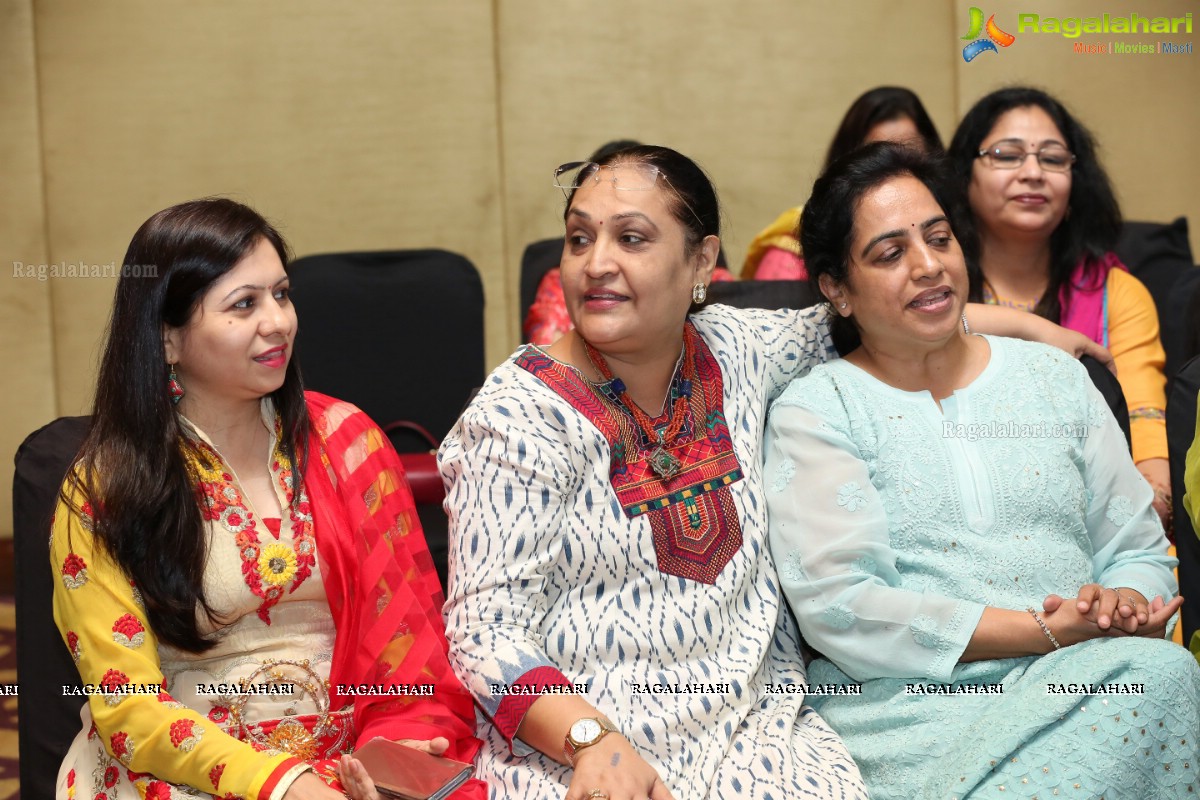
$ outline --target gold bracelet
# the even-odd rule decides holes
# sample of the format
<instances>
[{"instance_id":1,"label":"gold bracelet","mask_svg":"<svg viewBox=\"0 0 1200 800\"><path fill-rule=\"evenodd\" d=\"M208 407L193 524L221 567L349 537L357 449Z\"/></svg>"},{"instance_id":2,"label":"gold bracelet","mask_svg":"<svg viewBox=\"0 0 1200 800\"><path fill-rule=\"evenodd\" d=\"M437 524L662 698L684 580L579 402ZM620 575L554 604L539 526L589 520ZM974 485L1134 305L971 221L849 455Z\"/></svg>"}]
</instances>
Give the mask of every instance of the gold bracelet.
<instances>
[{"instance_id":1,"label":"gold bracelet","mask_svg":"<svg viewBox=\"0 0 1200 800\"><path fill-rule=\"evenodd\" d=\"M1058 641L1042 618L1034 608L1030 607L1026 610L1031 614L1053 646L1056 651L1062 648Z\"/></svg>"}]
</instances>

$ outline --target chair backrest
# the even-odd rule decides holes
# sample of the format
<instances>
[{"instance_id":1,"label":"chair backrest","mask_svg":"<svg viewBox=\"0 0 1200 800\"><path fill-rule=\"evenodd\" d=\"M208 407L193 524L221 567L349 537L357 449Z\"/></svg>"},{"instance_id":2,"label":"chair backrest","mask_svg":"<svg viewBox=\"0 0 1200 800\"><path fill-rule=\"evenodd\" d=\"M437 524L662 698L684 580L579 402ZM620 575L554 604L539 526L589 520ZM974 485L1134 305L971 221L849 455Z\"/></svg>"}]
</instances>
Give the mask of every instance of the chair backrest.
<instances>
[{"instance_id":1,"label":"chair backrest","mask_svg":"<svg viewBox=\"0 0 1200 800\"><path fill-rule=\"evenodd\" d=\"M295 260L290 269L292 292L300 324L296 350L307 387L355 404L385 429L400 452L428 452L427 440L391 423L405 419L426 428L438 442L444 438L484 377L484 300L482 284L475 267L464 257L440 249L314 255ZM430 553L444 587L448 568L448 523L441 505L444 491L430 464L425 471L434 477L424 497L419 480L411 484Z\"/></svg>"},{"instance_id":2,"label":"chair backrest","mask_svg":"<svg viewBox=\"0 0 1200 800\"><path fill-rule=\"evenodd\" d=\"M63 480L86 433L90 417L65 417L55 420L27 437L16 453L13 491L17 653L19 757L20 791L24 800L54 800L57 771L81 725L79 713L84 697L63 696L63 685L79 685L80 678L67 648L60 637L53 618L52 599L54 573L49 562L50 521Z\"/></svg>"},{"instance_id":3,"label":"chair backrest","mask_svg":"<svg viewBox=\"0 0 1200 800\"><path fill-rule=\"evenodd\" d=\"M1174 511L1173 520L1179 567L1180 593L1189 600L1182 608L1183 642L1190 642L1193 634L1200 629L1200 556L1200 539L1182 505L1185 492L1184 479L1185 457L1195 438L1198 394L1200 394L1200 356L1196 356L1186 363L1176 374L1167 402L1166 419ZM1192 504L1200 503L1200 497L1192 496Z\"/></svg>"},{"instance_id":4,"label":"chair backrest","mask_svg":"<svg viewBox=\"0 0 1200 800\"><path fill-rule=\"evenodd\" d=\"M1166 354L1165 374L1170 381L1186 359L1187 342L1198 322L1191 319L1188 310L1189 301L1200 288L1200 270L1196 269L1190 246L1187 219L1181 216L1170 223L1125 221L1115 251L1133 275L1145 285L1154 299L1160 323L1160 335Z\"/></svg>"},{"instance_id":5,"label":"chair backrest","mask_svg":"<svg viewBox=\"0 0 1200 800\"><path fill-rule=\"evenodd\" d=\"M401 419L419 423L439 441L447 434L474 390L484 378L484 302L482 284L475 267L461 255L433 249L313 255L298 259L290 266L292 293L300 323L296 350L307 387L355 404L382 426ZM416 439L412 448L397 446L401 449L426 450L426 443Z\"/></svg>"},{"instance_id":6,"label":"chair backrest","mask_svg":"<svg viewBox=\"0 0 1200 800\"><path fill-rule=\"evenodd\" d=\"M792 308L796 309L810 307L823 299L816 294L807 281L797 280L778 281L774 280L747 280L743 281L715 282L710 285L708 291L708 302L728 305L743 308L758 308L773 309Z\"/></svg>"}]
</instances>

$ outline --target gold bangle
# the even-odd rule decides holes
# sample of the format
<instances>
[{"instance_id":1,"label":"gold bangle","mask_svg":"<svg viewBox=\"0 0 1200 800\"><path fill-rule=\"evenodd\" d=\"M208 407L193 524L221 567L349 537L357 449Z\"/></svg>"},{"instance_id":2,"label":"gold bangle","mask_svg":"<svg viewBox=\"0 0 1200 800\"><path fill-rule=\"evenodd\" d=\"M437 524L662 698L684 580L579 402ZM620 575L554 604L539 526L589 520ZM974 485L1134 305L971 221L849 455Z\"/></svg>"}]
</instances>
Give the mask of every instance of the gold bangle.
<instances>
[{"instance_id":1,"label":"gold bangle","mask_svg":"<svg viewBox=\"0 0 1200 800\"><path fill-rule=\"evenodd\" d=\"M1056 651L1062 648L1058 641L1042 618L1034 608L1030 607L1026 610L1031 614L1053 646Z\"/></svg>"}]
</instances>

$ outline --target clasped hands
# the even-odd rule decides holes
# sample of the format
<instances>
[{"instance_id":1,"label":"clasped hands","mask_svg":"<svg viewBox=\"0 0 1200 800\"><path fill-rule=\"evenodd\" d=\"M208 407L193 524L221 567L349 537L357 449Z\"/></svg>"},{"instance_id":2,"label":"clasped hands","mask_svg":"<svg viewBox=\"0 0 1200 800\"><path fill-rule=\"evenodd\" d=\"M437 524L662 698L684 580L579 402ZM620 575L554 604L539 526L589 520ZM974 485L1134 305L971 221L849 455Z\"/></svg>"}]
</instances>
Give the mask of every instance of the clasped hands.
<instances>
[{"instance_id":1,"label":"clasped hands","mask_svg":"<svg viewBox=\"0 0 1200 800\"><path fill-rule=\"evenodd\" d=\"M1149 601L1137 591L1127 588L1107 588L1095 583L1089 583L1080 588L1078 596L1073 603L1055 594L1048 595L1043 602L1045 622L1064 646L1103 636L1137 636L1149 638L1162 638L1169 620L1183 604L1183 598L1178 596L1166 603L1160 595Z\"/></svg>"}]
</instances>

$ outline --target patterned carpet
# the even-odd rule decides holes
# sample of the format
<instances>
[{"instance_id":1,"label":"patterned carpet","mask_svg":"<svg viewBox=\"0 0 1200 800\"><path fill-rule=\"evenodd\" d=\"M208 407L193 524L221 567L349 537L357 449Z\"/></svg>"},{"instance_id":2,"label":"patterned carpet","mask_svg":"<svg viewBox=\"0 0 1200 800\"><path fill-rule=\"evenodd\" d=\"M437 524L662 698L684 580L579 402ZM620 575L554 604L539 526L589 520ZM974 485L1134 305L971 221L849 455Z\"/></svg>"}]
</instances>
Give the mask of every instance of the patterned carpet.
<instances>
[{"instance_id":1,"label":"patterned carpet","mask_svg":"<svg viewBox=\"0 0 1200 800\"><path fill-rule=\"evenodd\" d=\"M0 696L0 800L16 800L19 796L17 710L17 697ZM15 620L15 608L12 596L0 597L0 685L16 683Z\"/></svg>"}]
</instances>

